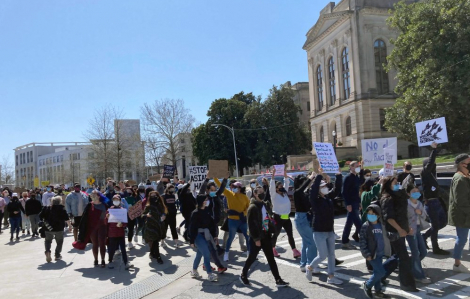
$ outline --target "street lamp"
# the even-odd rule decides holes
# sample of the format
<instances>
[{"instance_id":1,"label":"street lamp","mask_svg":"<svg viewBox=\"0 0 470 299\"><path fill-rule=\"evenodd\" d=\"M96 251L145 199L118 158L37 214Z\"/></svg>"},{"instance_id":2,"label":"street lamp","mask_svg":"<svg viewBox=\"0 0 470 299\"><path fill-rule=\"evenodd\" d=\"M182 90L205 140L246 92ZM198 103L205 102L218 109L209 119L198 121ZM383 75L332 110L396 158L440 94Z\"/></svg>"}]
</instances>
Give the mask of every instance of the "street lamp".
<instances>
[{"instance_id":1,"label":"street lamp","mask_svg":"<svg viewBox=\"0 0 470 299\"><path fill-rule=\"evenodd\" d=\"M239 177L238 163L237 156L236 147L234 131L233 127L229 127L225 125L221 124L212 124L211 126L215 127L220 126L222 126L230 130L232 134L233 138L234 150L236 166L237 177Z\"/></svg>"},{"instance_id":2,"label":"street lamp","mask_svg":"<svg viewBox=\"0 0 470 299\"><path fill-rule=\"evenodd\" d=\"M336 131L332 131L333 140L333 144L335 155L336 153L336 148L337 140Z\"/></svg>"}]
</instances>

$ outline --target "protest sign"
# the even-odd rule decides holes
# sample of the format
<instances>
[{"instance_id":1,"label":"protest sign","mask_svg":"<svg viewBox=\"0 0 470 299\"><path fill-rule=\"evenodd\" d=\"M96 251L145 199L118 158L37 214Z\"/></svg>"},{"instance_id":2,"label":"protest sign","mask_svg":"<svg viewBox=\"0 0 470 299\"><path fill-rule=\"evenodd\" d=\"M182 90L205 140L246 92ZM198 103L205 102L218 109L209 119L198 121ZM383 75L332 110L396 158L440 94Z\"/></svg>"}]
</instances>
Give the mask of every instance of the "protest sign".
<instances>
[{"instance_id":1,"label":"protest sign","mask_svg":"<svg viewBox=\"0 0 470 299\"><path fill-rule=\"evenodd\" d=\"M418 143L419 147L430 145L434 142L439 143L444 143L448 142L448 137L447 133L445 117L441 117L443 118L434 119L421 122L415 124L416 128Z\"/></svg>"},{"instance_id":2,"label":"protest sign","mask_svg":"<svg viewBox=\"0 0 470 299\"><path fill-rule=\"evenodd\" d=\"M193 189L199 190L202 185L202 184L206 178L207 170L207 166L190 166L189 169L191 184L191 191L195 190Z\"/></svg>"},{"instance_id":3,"label":"protest sign","mask_svg":"<svg viewBox=\"0 0 470 299\"><path fill-rule=\"evenodd\" d=\"M129 207L128 211L129 219L133 220L134 219L141 216L143 211L142 210L142 201L140 200L133 205Z\"/></svg>"},{"instance_id":4,"label":"protest sign","mask_svg":"<svg viewBox=\"0 0 470 299\"><path fill-rule=\"evenodd\" d=\"M391 149L397 152L397 140L396 136L391 138L369 139L365 139L361 141L362 153L362 159L364 163L363 167L373 166L384 165L385 159L384 149ZM395 154L392 161L393 165L397 163L397 155Z\"/></svg>"},{"instance_id":5,"label":"protest sign","mask_svg":"<svg viewBox=\"0 0 470 299\"><path fill-rule=\"evenodd\" d=\"M384 149L384 154L385 158L384 163L384 176L393 176L394 174L394 167L393 158L396 157L396 151L392 149Z\"/></svg>"},{"instance_id":6,"label":"protest sign","mask_svg":"<svg viewBox=\"0 0 470 299\"><path fill-rule=\"evenodd\" d=\"M108 222L111 223L116 223L120 222L123 223L127 223L127 210L125 209L108 209L109 215Z\"/></svg>"},{"instance_id":7,"label":"protest sign","mask_svg":"<svg viewBox=\"0 0 470 299\"><path fill-rule=\"evenodd\" d=\"M285 169L285 165L275 165L273 166L275 170L275 176L284 176Z\"/></svg>"},{"instance_id":8,"label":"protest sign","mask_svg":"<svg viewBox=\"0 0 470 299\"><path fill-rule=\"evenodd\" d=\"M314 142L314 148L321 168L326 172L337 172L339 168L339 165L333 147L331 143L322 143Z\"/></svg>"},{"instance_id":9,"label":"protest sign","mask_svg":"<svg viewBox=\"0 0 470 299\"><path fill-rule=\"evenodd\" d=\"M218 178L224 178L228 176L228 161L226 160L209 160L209 169L211 177Z\"/></svg>"},{"instance_id":10,"label":"protest sign","mask_svg":"<svg viewBox=\"0 0 470 299\"><path fill-rule=\"evenodd\" d=\"M163 176L163 178L167 178L170 179L174 178L176 167L172 165L164 165Z\"/></svg>"}]
</instances>

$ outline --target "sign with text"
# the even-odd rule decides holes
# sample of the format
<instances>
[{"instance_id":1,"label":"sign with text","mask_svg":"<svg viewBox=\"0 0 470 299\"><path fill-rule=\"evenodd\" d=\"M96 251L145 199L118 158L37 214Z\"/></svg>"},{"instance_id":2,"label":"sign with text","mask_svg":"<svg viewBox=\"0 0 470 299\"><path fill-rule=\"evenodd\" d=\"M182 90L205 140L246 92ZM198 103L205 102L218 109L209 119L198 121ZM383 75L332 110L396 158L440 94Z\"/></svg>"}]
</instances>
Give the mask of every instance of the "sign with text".
<instances>
[{"instance_id":1,"label":"sign with text","mask_svg":"<svg viewBox=\"0 0 470 299\"><path fill-rule=\"evenodd\" d=\"M339 165L333 147L331 143L321 143L315 142L313 144L319 163L321 168L326 172L337 172L339 168Z\"/></svg>"},{"instance_id":2,"label":"sign with text","mask_svg":"<svg viewBox=\"0 0 470 299\"><path fill-rule=\"evenodd\" d=\"M209 169L211 177L216 178L224 178L228 176L228 161L226 160L209 160Z\"/></svg>"},{"instance_id":3,"label":"sign with text","mask_svg":"<svg viewBox=\"0 0 470 299\"><path fill-rule=\"evenodd\" d=\"M441 117L443 118L434 119L417 123L415 124L416 128L418 143L419 147L427 146L432 144L433 142L440 143L444 143L448 142L448 137L447 133L445 117Z\"/></svg>"},{"instance_id":4,"label":"sign with text","mask_svg":"<svg viewBox=\"0 0 470 299\"><path fill-rule=\"evenodd\" d=\"M174 178L176 167L172 165L164 165L163 176L163 178L167 178L170 179Z\"/></svg>"},{"instance_id":5,"label":"sign with text","mask_svg":"<svg viewBox=\"0 0 470 299\"><path fill-rule=\"evenodd\" d=\"M397 140L396 136L391 138L369 139L365 139L361 141L362 151L362 158L364 163L363 167L373 166L384 165L385 159L384 149L391 149L397 152ZM392 163L395 164L397 163L397 156L395 153Z\"/></svg>"},{"instance_id":6,"label":"sign with text","mask_svg":"<svg viewBox=\"0 0 470 299\"><path fill-rule=\"evenodd\" d=\"M207 166L190 166L189 169L190 178L191 182L191 191L196 190L194 189L199 190L203 183L206 178L207 172Z\"/></svg>"},{"instance_id":7,"label":"sign with text","mask_svg":"<svg viewBox=\"0 0 470 299\"><path fill-rule=\"evenodd\" d=\"M275 170L275 176L284 176L285 169L285 165L275 165L273 166Z\"/></svg>"},{"instance_id":8,"label":"sign with text","mask_svg":"<svg viewBox=\"0 0 470 299\"><path fill-rule=\"evenodd\" d=\"M142 201L140 200L133 205L129 207L128 211L129 219L131 219L132 220L141 216L143 211L142 210Z\"/></svg>"},{"instance_id":9,"label":"sign with text","mask_svg":"<svg viewBox=\"0 0 470 299\"><path fill-rule=\"evenodd\" d=\"M396 158L396 151L392 149L384 149L384 154L385 158L384 163L384 176L393 176L394 174L394 165L393 160L395 156Z\"/></svg>"},{"instance_id":10,"label":"sign with text","mask_svg":"<svg viewBox=\"0 0 470 299\"><path fill-rule=\"evenodd\" d=\"M123 223L127 223L127 212L129 212L125 209L108 209L109 215L108 222L111 223L116 223L120 222Z\"/></svg>"}]
</instances>

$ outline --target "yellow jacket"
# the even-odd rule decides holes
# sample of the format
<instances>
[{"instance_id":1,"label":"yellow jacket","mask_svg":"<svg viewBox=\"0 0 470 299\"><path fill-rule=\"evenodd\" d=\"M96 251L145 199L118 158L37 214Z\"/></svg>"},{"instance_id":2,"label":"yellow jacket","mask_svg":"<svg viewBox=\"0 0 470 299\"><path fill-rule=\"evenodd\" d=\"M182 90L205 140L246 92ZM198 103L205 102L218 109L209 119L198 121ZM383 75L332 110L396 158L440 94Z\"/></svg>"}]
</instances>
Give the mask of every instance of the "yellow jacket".
<instances>
[{"instance_id":1,"label":"yellow jacket","mask_svg":"<svg viewBox=\"0 0 470 299\"><path fill-rule=\"evenodd\" d=\"M228 209L236 211L240 213L243 212L246 217L247 214L247 210L250 204L250 202L248 198L245 194L239 193L235 193L227 189L225 189L223 193L227 200ZM229 215L228 217L229 219L238 220L240 219L240 217L236 215ZM217 178L213 178L216 184L220 189L221 184L219 180Z\"/></svg>"}]
</instances>

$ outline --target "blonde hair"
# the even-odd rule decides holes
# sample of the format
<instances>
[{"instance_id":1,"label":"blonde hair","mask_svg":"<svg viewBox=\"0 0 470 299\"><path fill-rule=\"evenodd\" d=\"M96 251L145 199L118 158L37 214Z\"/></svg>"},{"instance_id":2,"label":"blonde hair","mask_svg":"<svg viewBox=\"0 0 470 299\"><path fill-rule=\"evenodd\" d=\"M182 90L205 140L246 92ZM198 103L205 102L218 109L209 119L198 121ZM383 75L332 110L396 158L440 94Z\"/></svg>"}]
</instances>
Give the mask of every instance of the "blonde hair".
<instances>
[{"instance_id":1,"label":"blonde hair","mask_svg":"<svg viewBox=\"0 0 470 299\"><path fill-rule=\"evenodd\" d=\"M62 201L62 197L60 196L54 196L51 200L51 205L60 205Z\"/></svg>"}]
</instances>

